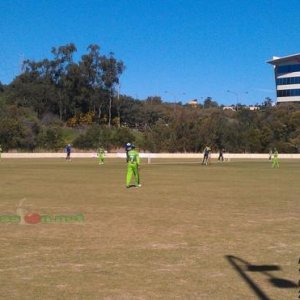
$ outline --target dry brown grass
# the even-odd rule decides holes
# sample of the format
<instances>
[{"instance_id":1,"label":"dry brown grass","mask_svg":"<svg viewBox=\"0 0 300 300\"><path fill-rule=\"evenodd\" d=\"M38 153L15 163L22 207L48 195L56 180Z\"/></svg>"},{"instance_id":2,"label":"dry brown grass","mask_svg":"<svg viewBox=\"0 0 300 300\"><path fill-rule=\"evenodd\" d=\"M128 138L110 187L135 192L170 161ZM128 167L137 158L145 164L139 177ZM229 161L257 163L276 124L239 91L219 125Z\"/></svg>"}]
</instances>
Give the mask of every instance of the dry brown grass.
<instances>
[{"instance_id":1,"label":"dry brown grass","mask_svg":"<svg viewBox=\"0 0 300 300\"><path fill-rule=\"evenodd\" d=\"M300 161L282 161L279 169L271 169L269 161L237 161L221 164L216 162L206 168L191 161L158 161L142 167L142 188L125 189L126 166L122 160L107 160L103 166L97 165L97 161L90 159L74 160L68 163L63 160L16 159L0 161L0 214L14 214L19 201L24 198L29 210L44 214L66 214L83 213L86 221L76 224L38 224L34 225L0 224L0 279L0 299L260 299L229 262L226 256L235 256L256 266L278 266L278 271L262 272L249 272L245 264L237 261L242 270L269 299L297 299L297 288L280 288L269 281L274 277L296 283L300 279L298 261L300 254L299 224L300 208Z\"/></svg>"}]
</instances>

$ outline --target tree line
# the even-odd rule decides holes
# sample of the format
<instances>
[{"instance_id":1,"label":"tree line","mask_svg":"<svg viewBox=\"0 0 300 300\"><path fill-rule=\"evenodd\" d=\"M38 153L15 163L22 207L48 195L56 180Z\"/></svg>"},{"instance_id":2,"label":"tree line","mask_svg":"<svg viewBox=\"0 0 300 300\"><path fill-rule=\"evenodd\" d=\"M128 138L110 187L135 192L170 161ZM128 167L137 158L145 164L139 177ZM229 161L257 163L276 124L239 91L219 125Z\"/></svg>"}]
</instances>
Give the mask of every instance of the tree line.
<instances>
[{"instance_id":1,"label":"tree line","mask_svg":"<svg viewBox=\"0 0 300 300\"><path fill-rule=\"evenodd\" d=\"M68 143L79 149L87 150L96 148L101 145L110 151L123 147L126 142L134 142L142 151L161 152L199 152L208 144L215 151L221 148L231 152L266 152L275 147L281 152L298 152L300 148L300 110L297 104L273 106L268 98L260 106L260 110L251 111L239 104L237 111L223 110L221 105L208 96L202 104L195 106L180 103L167 103L157 96L150 96L142 101L126 95L120 95L118 89L120 77L125 70L125 64L111 53L104 55L100 53L100 46L94 44L88 46L86 54L81 55L80 60L74 58L77 51L76 46L71 43L66 45L51 49L52 58L46 58L39 61L24 60L22 71L12 82L6 85L0 83L0 143L5 151L16 149L22 151L59 151Z\"/></svg>"}]
</instances>

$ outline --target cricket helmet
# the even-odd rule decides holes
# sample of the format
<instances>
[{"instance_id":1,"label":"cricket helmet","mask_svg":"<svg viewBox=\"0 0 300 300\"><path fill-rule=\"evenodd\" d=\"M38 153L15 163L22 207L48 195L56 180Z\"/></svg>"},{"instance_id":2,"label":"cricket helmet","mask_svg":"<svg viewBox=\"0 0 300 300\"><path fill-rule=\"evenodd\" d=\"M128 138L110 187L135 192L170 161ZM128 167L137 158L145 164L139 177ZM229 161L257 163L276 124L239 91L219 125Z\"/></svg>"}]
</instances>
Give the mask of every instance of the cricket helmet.
<instances>
[{"instance_id":1,"label":"cricket helmet","mask_svg":"<svg viewBox=\"0 0 300 300\"><path fill-rule=\"evenodd\" d=\"M132 144L128 142L129 143L126 143L125 147L126 151L127 151L131 150Z\"/></svg>"}]
</instances>

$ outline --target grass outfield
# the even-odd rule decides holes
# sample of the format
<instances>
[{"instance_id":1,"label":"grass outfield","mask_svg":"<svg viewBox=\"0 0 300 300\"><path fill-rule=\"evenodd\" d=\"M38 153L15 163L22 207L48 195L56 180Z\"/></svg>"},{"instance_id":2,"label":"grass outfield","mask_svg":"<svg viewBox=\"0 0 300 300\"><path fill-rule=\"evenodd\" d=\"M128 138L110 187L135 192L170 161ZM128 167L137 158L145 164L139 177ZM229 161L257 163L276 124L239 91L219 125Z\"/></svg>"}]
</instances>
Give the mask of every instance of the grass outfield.
<instances>
[{"instance_id":1,"label":"grass outfield","mask_svg":"<svg viewBox=\"0 0 300 300\"><path fill-rule=\"evenodd\" d=\"M61 159L3 159L0 163L0 215L16 214L16 207L22 198L27 198L22 207L45 216L83 214L86 220L76 223L57 223L27 225L0 223L0 279L0 299L213 299L280 299L295 299L299 296L296 284L300 278L298 259L300 255L299 217L300 213L300 161L281 161L280 169L272 169L269 161L234 161L203 166L192 160L154 160L151 165L143 164L141 172L142 188L125 189L125 178L126 166L123 160L106 160L105 165L99 166L96 159L76 159L69 163Z\"/></svg>"}]
</instances>

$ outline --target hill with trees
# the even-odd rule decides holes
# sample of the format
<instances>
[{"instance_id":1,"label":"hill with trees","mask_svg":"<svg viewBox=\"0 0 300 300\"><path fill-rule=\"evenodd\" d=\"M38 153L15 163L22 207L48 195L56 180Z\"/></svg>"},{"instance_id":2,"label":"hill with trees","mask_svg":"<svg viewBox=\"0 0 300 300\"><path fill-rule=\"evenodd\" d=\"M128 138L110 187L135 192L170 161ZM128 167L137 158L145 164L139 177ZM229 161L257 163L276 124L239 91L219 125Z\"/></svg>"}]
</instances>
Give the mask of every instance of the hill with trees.
<instances>
[{"instance_id":1,"label":"hill with trees","mask_svg":"<svg viewBox=\"0 0 300 300\"><path fill-rule=\"evenodd\" d=\"M202 105L193 106L180 103L167 103L157 96L150 96L144 100L135 99L129 96L119 94L119 79L126 68L122 61L115 58L114 54L104 55L100 53L100 45L89 45L86 54L81 55L80 60L75 60L76 46L71 43L51 50L52 59L46 58L39 61L27 60L23 61L23 70L12 82L6 85L0 83L0 143L4 151L14 150L23 151L61 151L69 142L76 148L85 150L94 149L101 145L111 151L123 146L128 141L134 142L141 150L153 152L199 152L208 144L216 151L221 147L231 152L269 152L270 148L276 147L281 152L300 152L300 112L298 104L272 106L269 98L260 105L260 110L252 111L240 105L237 111L226 110L211 98L207 97Z\"/></svg>"}]
</instances>

